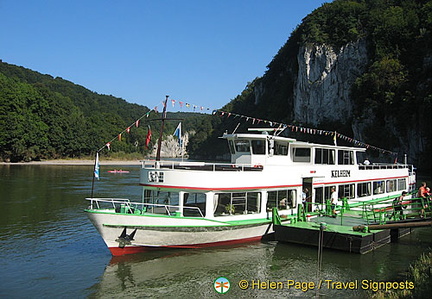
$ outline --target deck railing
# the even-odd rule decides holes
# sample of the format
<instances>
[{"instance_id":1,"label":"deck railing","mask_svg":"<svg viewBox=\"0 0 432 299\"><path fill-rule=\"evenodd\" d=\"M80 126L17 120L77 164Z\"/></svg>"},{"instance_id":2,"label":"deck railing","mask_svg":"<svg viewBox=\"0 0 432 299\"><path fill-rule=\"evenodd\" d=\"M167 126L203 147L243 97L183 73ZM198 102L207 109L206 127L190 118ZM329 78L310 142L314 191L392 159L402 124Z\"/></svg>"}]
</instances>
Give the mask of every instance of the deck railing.
<instances>
[{"instance_id":1,"label":"deck railing","mask_svg":"<svg viewBox=\"0 0 432 299\"><path fill-rule=\"evenodd\" d=\"M374 164L366 165L359 165L359 169L362 170L369 170L396 169L402 169L409 168L410 172L413 172L414 174L414 169L413 165L409 164L401 164L381 163L372 163Z\"/></svg>"},{"instance_id":2,"label":"deck railing","mask_svg":"<svg viewBox=\"0 0 432 299\"><path fill-rule=\"evenodd\" d=\"M350 204L348 200L341 199L342 204L335 207L342 225L343 222L344 214L351 210L351 214L355 213L354 209L358 212L359 216L365 220L367 224L376 223L382 224L391 221L397 221L409 218L416 218L432 216L432 198L410 198L403 201L402 206L402 213L399 209L395 209L394 200L400 195L395 195L378 199ZM331 205L329 199L324 203L306 203L306 206L298 205L297 221L308 221L308 217L323 216L332 216Z\"/></svg>"},{"instance_id":3,"label":"deck railing","mask_svg":"<svg viewBox=\"0 0 432 299\"><path fill-rule=\"evenodd\" d=\"M91 202L87 210L101 210L106 209L113 210L117 213L136 214L140 215L146 213L165 215L177 216L181 216L180 206L176 205L158 204L151 203L133 202L128 199L116 198L85 198ZM200 215L197 217L204 217L203 213L199 207L183 206L183 214L189 212L189 214Z\"/></svg>"},{"instance_id":4,"label":"deck railing","mask_svg":"<svg viewBox=\"0 0 432 299\"><path fill-rule=\"evenodd\" d=\"M159 161L147 160L142 162L142 168L153 169L173 169L188 170L211 171L262 171L264 166L257 164L258 165L244 164L217 163L195 162L190 162L168 161Z\"/></svg>"}]
</instances>

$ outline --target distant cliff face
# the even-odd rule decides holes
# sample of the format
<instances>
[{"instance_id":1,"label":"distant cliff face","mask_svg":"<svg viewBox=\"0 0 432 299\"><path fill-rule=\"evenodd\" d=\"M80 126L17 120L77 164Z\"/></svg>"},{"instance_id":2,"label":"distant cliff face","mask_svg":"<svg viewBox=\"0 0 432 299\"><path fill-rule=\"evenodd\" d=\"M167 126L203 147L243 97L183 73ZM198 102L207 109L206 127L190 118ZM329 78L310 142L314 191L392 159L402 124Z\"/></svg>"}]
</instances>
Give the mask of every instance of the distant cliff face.
<instances>
[{"instance_id":1,"label":"distant cliff face","mask_svg":"<svg viewBox=\"0 0 432 299\"><path fill-rule=\"evenodd\" d=\"M306 17L271 61L265 74L251 82L243 92L226 107L229 111L261 117L290 124L327 130L334 130L370 145L370 154L378 159L387 160L389 150L393 159L408 154L408 161L428 170L432 169L431 142L432 128L430 117L432 106L432 49L431 0L414 2L390 1L334 0L330 3L326 3ZM314 140L312 136L305 136L305 140ZM301 134L294 133L295 137L301 139Z\"/></svg>"},{"instance_id":2,"label":"distant cliff face","mask_svg":"<svg viewBox=\"0 0 432 299\"><path fill-rule=\"evenodd\" d=\"M350 97L350 90L353 83L358 76L362 74L368 62L366 46L365 41L361 40L355 43L351 43L339 49L335 49L326 45L309 45L301 46L297 55L298 71L293 93L294 120L301 123L306 123L316 125L323 122L330 121L337 121L345 123L352 118L353 107L353 103Z\"/></svg>"},{"instance_id":3,"label":"distant cliff face","mask_svg":"<svg viewBox=\"0 0 432 299\"><path fill-rule=\"evenodd\" d=\"M361 107L361 115L354 115L354 102L350 95L353 84L358 77L362 75L368 64L367 46L365 40L360 40L354 43L350 43L338 49L325 45L304 45L300 47L297 56L298 70L293 89L293 119L298 123L303 123L315 126L328 122L350 123L354 138L358 140L368 140L366 129L373 124L377 116L368 106ZM388 138L393 138L398 145L391 150L407 154L414 162L419 159L418 154L426 150L427 138L421 135L416 127L414 119L407 121L404 132L400 131L396 122L391 115L387 115L383 121L384 125L380 129L385 132Z\"/></svg>"}]
</instances>

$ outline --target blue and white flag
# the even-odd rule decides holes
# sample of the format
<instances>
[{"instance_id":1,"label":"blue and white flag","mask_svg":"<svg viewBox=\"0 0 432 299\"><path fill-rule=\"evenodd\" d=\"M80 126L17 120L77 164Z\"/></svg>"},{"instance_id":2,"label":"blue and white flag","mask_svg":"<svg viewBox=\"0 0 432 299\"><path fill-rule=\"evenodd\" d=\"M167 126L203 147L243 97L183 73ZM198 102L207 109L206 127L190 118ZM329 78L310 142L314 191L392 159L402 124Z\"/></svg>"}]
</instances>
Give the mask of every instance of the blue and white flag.
<instances>
[{"instance_id":1,"label":"blue and white flag","mask_svg":"<svg viewBox=\"0 0 432 299\"><path fill-rule=\"evenodd\" d=\"M97 151L96 156L95 164L94 173L94 177L98 179L99 181L99 172L100 168L99 161L99 156Z\"/></svg>"},{"instance_id":2,"label":"blue and white flag","mask_svg":"<svg viewBox=\"0 0 432 299\"><path fill-rule=\"evenodd\" d=\"M181 128L181 123L180 121L174 133L172 134L177 137L179 141L179 146L182 147Z\"/></svg>"}]
</instances>

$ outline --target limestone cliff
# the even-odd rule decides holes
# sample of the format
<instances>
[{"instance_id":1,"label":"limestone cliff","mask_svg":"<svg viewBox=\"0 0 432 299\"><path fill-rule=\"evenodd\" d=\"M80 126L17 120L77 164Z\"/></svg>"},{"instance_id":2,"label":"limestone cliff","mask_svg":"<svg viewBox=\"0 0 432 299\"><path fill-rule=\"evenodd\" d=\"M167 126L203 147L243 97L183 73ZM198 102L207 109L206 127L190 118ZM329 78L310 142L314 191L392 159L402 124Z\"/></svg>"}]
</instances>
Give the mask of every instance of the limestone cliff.
<instances>
[{"instance_id":1,"label":"limestone cliff","mask_svg":"<svg viewBox=\"0 0 432 299\"><path fill-rule=\"evenodd\" d=\"M304 45L300 47L297 55L298 71L293 92L293 101L294 119L299 122L311 124L315 126L323 122L330 121L346 122L352 119L354 105L350 97L351 86L358 76L363 73L368 62L366 44L364 40L361 40L337 49L327 45Z\"/></svg>"},{"instance_id":2,"label":"limestone cliff","mask_svg":"<svg viewBox=\"0 0 432 299\"><path fill-rule=\"evenodd\" d=\"M386 1L334 0L313 11L294 31L269 64L265 74L249 83L244 91L224 107L226 111L285 123L339 132L367 144L394 152L400 158L408 154L409 162L425 169L432 169L431 150L432 125L430 118L432 107L432 17L432 0L412 2L397 0ZM237 125L234 119L231 123L224 123L215 133L220 133ZM292 137L301 138L300 134Z\"/></svg>"}]
</instances>

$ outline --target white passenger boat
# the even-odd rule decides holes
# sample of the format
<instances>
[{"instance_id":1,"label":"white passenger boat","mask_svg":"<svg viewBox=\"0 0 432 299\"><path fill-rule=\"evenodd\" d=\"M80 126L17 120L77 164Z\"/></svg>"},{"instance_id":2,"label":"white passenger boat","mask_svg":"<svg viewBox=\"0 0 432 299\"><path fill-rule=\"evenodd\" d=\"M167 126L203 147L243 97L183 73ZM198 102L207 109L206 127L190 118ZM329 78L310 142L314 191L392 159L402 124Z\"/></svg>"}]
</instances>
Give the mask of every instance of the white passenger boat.
<instances>
[{"instance_id":1,"label":"white passenger boat","mask_svg":"<svg viewBox=\"0 0 432 299\"><path fill-rule=\"evenodd\" d=\"M364 154L365 148L308 143L274 134L277 130L254 129L246 133L223 134L223 138L227 140L231 156L231 162L226 164L197 162L143 161L140 176L140 184L143 190L140 200L108 198L88 198L90 205L86 212L113 255L120 255L138 252L156 248L195 248L261 240L264 237L273 233L271 209L276 207L282 220L298 213L298 206L302 204L302 193L307 189L308 210L314 209L314 205L322 205L330 196L332 187L336 187L340 198L347 198L349 203L370 200L383 197L400 195L402 191L412 191L415 187L415 174L412 166L405 164L376 164L364 165L358 158Z\"/></svg>"}]
</instances>

